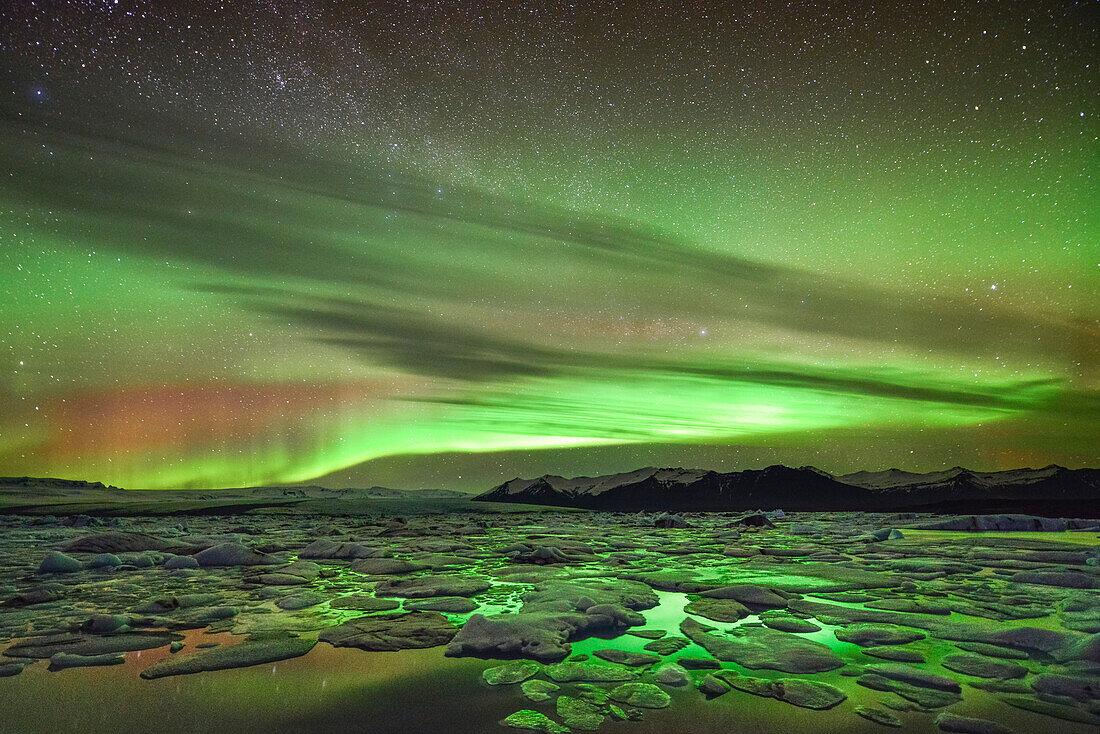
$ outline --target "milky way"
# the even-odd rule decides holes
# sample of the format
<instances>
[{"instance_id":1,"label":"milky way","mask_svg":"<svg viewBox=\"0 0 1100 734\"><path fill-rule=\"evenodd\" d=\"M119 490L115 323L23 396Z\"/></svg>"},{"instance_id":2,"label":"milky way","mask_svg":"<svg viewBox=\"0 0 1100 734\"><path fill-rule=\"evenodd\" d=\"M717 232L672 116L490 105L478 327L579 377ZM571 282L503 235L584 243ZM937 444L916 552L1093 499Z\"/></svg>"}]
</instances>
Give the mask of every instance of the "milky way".
<instances>
[{"instance_id":1,"label":"milky way","mask_svg":"<svg viewBox=\"0 0 1100 734\"><path fill-rule=\"evenodd\" d=\"M0 473L65 476L147 488L229 486L319 479L322 484L477 487L519 474L612 472L647 464L747 468L779 461L841 471L894 465L913 470L1096 462L1100 428L1100 245L1096 233L1096 6L1092 3L942 3L905 9L867 4L599 4L307 3L136 3L9 3L1 10L0 261Z\"/></svg>"}]
</instances>

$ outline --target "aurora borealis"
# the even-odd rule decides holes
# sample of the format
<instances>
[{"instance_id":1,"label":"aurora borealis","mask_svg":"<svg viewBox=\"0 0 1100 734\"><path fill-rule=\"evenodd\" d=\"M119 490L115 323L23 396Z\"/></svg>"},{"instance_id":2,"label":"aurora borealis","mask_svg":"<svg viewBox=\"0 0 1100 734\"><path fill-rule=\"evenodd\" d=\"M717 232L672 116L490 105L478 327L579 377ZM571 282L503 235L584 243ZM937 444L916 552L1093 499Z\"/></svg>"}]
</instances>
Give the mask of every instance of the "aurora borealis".
<instances>
[{"instance_id":1,"label":"aurora borealis","mask_svg":"<svg viewBox=\"0 0 1100 734\"><path fill-rule=\"evenodd\" d=\"M503 477L623 471L645 464L745 468L776 462L842 471L893 466L914 470L1096 463L1100 428L1100 241L1098 237L1095 3L772 4L356 3L16 2L0 10L3 68L0 200L0 474L77 477L137 488L236 486L314 480L329 486L398 485L484 489Z\"/></svg>"}]
</instances>

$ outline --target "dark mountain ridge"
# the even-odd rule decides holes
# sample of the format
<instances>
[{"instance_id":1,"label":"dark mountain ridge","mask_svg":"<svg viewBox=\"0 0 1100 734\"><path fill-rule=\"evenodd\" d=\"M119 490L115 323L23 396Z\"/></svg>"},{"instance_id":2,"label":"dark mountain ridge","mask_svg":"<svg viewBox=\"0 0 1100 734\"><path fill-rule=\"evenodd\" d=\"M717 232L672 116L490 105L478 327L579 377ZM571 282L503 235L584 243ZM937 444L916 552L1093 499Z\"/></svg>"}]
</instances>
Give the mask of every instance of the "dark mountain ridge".
<instances>
[{"instance_id":1,"label":"dark mountain ridge","mask_svg":"<svg viewBox=\"0 0 1100 734\"><path fill-rule=\"evenodd\" d=\"M44 492L53 491L61 492L68 491L86 491L90 490L115 491L121 491L119 487L104 484L97 481L75 480L46 477L34 477L23 476L19 477L0 477L0 488L31 489Z\"/></svg>"},{"instance_id":2,"label":"dark mountain ridge","mask_svg":"<svg viewBox=\"0 0 1100 734\"><path fill-rule=\"evenodd\" d=\"M736 511L763 508L780 508L793 511L1023 512L1047 516L1100 517L1100 469L1070 469L1053 465L1039 469L1023 469L995 472L977 472L958 467L945 471L920 474L893 469L834 476L813 467L792 468L776 464L760 470L721 473L712 471L649 467L627 473L595 477L566 478L550 474L532 480L514 479L473 498L477 501L530 503L614 511L661 510L692 511Z\"/></svg>"}]
</instances>

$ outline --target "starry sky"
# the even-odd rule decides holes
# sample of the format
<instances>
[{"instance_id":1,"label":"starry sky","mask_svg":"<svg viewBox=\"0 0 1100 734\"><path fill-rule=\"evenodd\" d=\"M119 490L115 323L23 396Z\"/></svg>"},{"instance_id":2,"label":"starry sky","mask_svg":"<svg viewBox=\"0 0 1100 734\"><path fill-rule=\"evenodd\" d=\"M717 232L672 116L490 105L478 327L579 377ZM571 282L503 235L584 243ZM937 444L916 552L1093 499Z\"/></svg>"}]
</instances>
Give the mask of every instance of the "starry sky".
<instances>
[{"instance_id":1,"label":"starry sky","mask_svg":"<svg viewBox=\"0 0 1100 734\"><path fill-rule=\"evenodd\" d=\"M0 474L76 477L134 488L216 487L282 483L483 489L517 475L610 473L650 465L735 469L811 464L835 472L894 467L927 471L963 464L975 469L1100 464L1100 248L1097 187L1097 6L1094 2L838 3L214 2L10 1L0 12L0 448Z\"/></svg>"}]
</instances>

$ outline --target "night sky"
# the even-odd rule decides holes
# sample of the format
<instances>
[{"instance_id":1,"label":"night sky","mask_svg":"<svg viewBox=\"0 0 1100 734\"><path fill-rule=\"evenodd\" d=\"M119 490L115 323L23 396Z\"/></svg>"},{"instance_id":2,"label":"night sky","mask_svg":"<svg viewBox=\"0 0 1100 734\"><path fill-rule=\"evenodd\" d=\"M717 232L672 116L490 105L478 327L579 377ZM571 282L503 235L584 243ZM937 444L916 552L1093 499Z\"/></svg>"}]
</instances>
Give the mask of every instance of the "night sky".
<instances>
[{"instance_id":1,"label":"night sky","mask_svg":"<svg viewBox=\"0 0 1100 734\"><path fill-rule=\"evenodd\" d=\"M485 488L516 475L606 473L653 465L734 469L810 464L835 472L892 467L927 471L963 464L976 469L1100 463L1100 272L1096 2L738 3L162 2L13 2L0 16L0 474L75 477L137 488L234 486L314 480L328 486Z\"/></svg>"}]
</instances>

